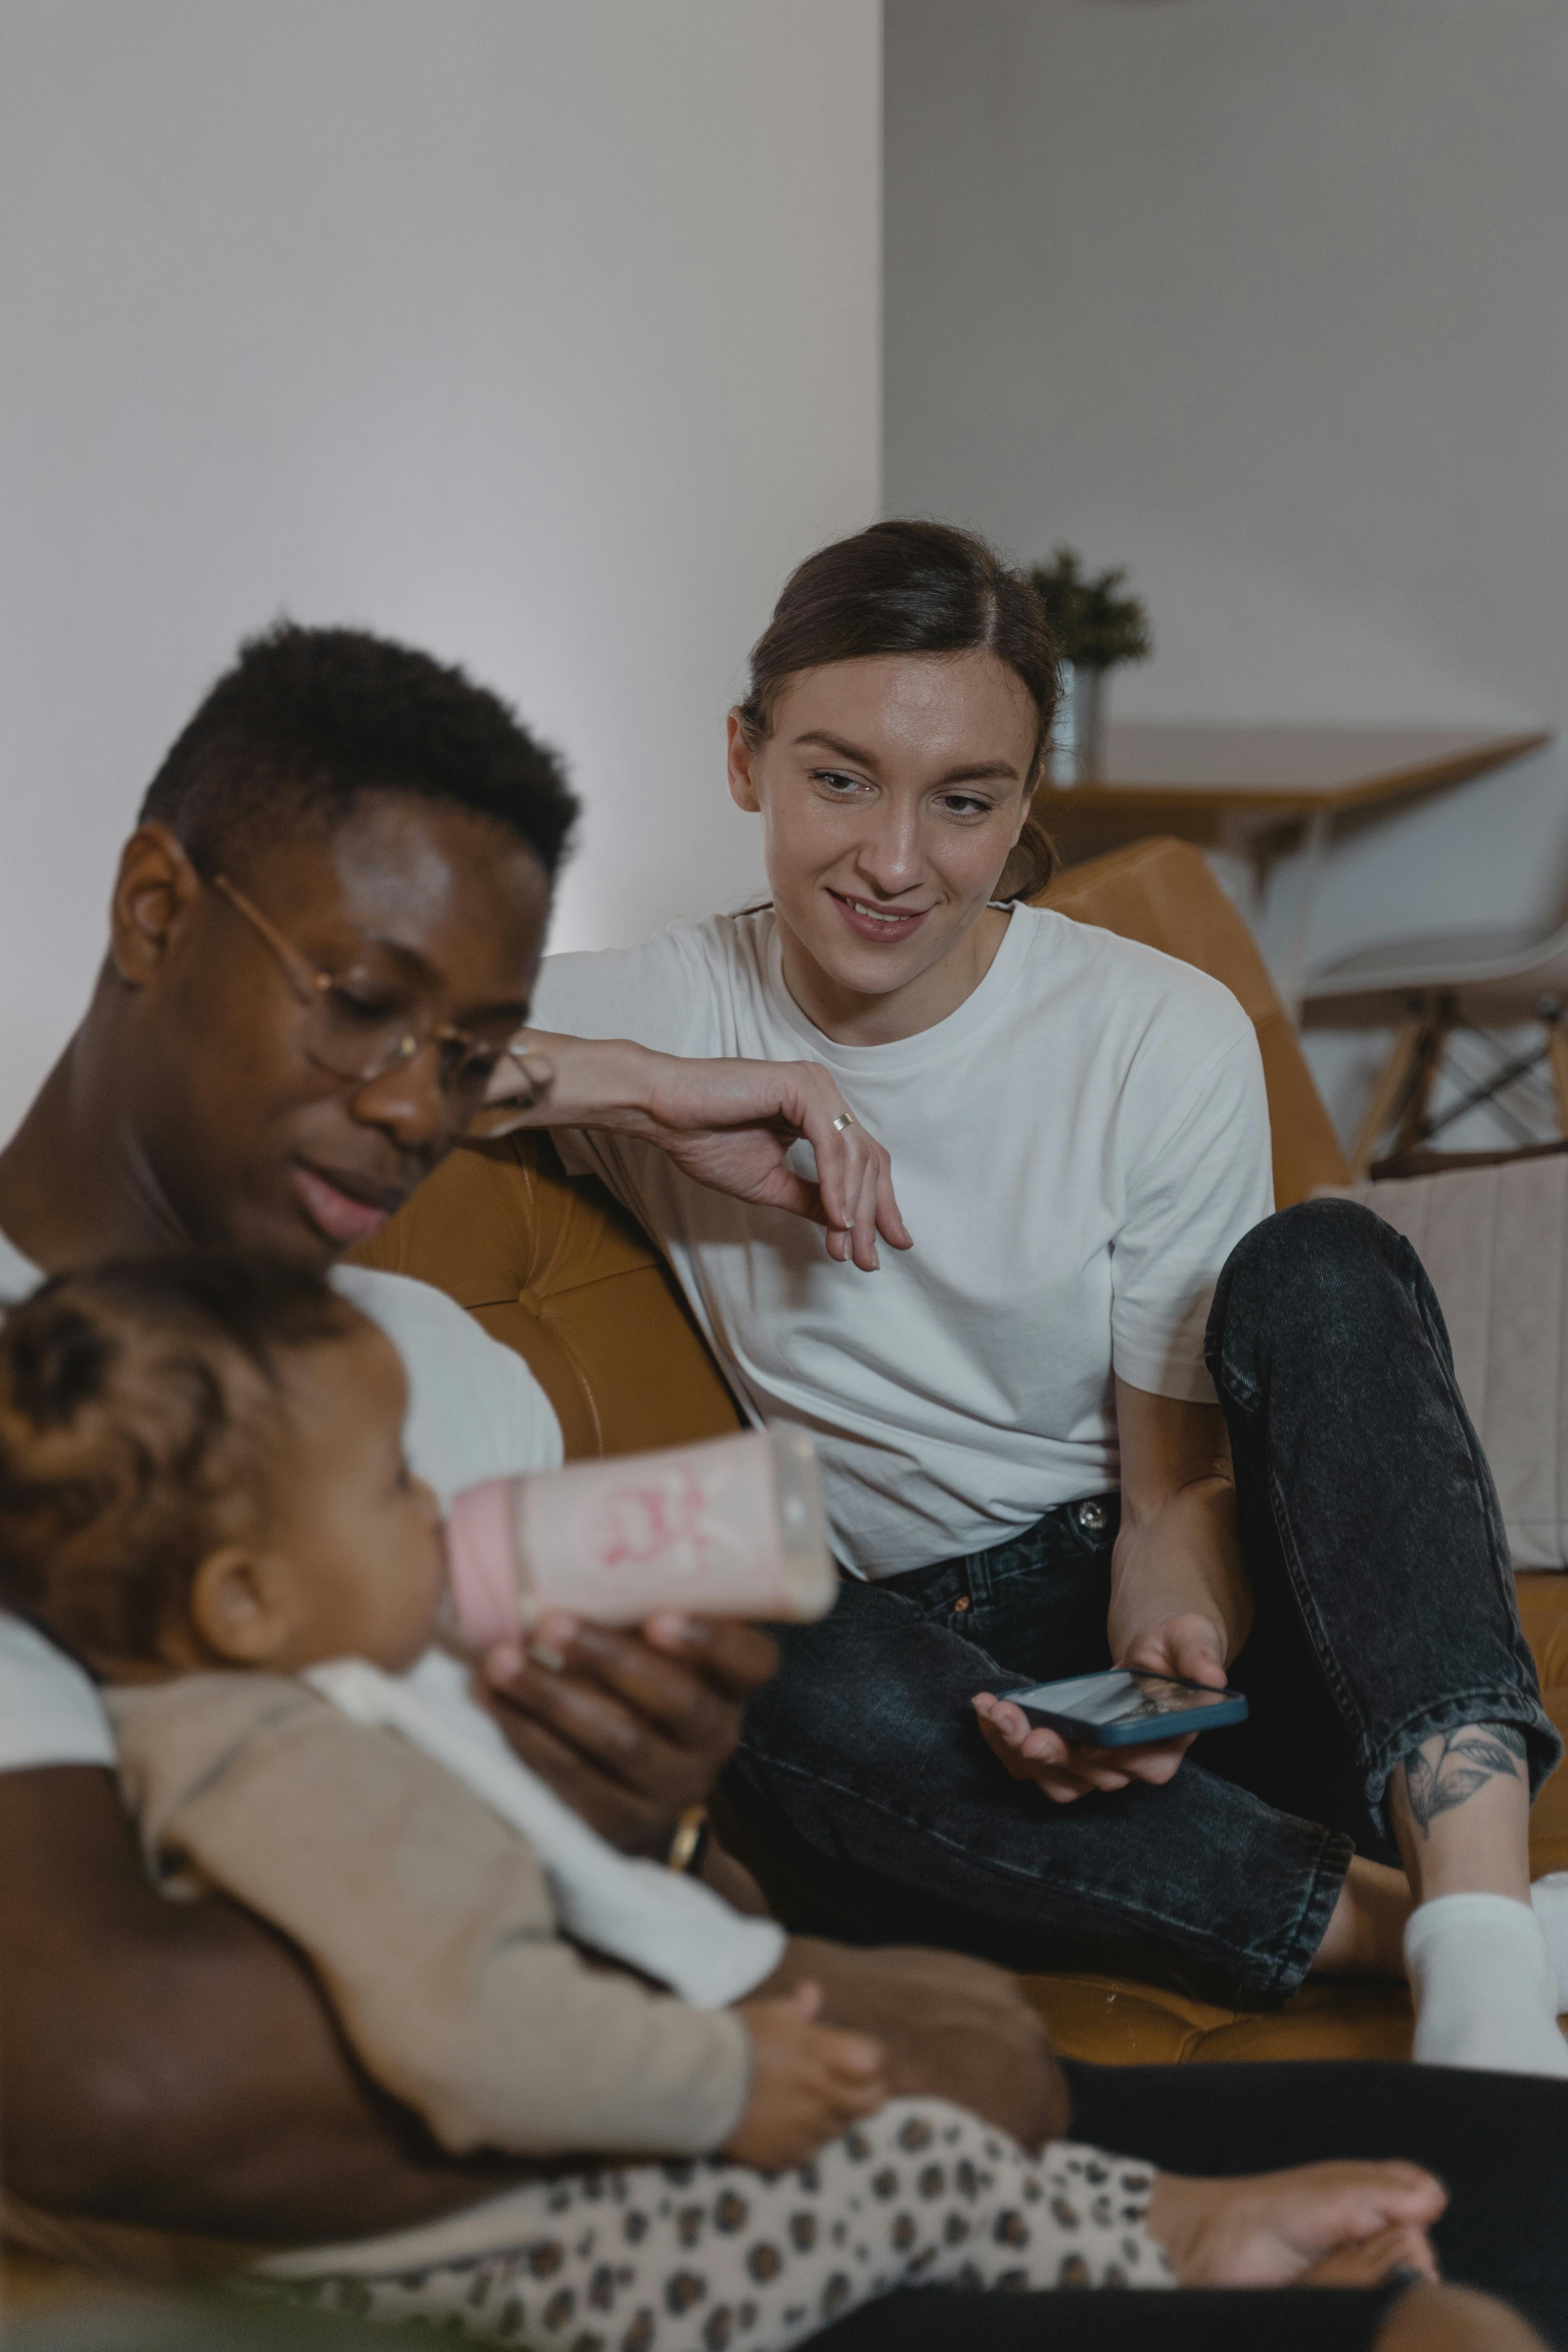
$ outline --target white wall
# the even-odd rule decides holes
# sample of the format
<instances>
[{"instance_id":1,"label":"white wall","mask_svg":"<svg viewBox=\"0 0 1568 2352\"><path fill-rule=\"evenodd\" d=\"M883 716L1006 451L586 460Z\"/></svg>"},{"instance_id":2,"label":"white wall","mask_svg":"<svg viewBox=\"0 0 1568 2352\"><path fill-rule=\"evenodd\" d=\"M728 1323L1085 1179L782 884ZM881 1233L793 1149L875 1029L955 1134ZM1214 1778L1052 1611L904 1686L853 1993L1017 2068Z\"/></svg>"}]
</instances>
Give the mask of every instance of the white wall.
<instances>
[{"instance_id":1,"label":"white wall","mask_svg":"<svg viewBox=\"0 0 1568 2352\"><path fill-rule=\"evenodd\" d=\"M1066 537L1097 562L1129 560L1154 613L1158 656L1113 688L1122 715L1568 726L1568 15L1555 0L1190 0L1165 5L1076 6L1039 0L888 0L887 503L975 521L1032 560ZM1458 923L1542 917L1568 898L1568 759L1557 751L1346 841L1335 856L1309 950L1315 961L1373 940ZM1341 1119L1352 1116L1372 1047L1310 1042ZM1283 872L1269 913L1275 944L1289 922L1292 875Z\"/></svg>"},{"instance_id":2,"label":"white wall","mask_svg":"<svg viewBox=\"0 0 1568 2352\"><path fill-rule=\"evenodd\" d=\"M877 0L5 0L0 47L0 1133L73 1024L97 963L113 852L162 751L241 635L276 615L362 621L466 661L569 752L590 812L555 935L570 946L625 940L748 889L758 869L752 831L724 796L721 719L742 660L788 566L823 538L868 520L879 505L879 11Z\"/></svg>"}]
</instances>

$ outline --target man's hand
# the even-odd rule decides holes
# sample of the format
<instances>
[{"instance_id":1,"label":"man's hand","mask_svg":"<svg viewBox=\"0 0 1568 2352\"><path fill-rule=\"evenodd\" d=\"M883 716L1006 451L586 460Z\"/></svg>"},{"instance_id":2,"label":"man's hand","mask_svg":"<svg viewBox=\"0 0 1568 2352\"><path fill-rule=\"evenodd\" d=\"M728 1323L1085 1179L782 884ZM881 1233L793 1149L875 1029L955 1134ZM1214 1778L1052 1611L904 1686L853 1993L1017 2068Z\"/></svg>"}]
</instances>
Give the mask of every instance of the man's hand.
<instances>
[{"instance_id":1,"label":"man's hand","mask_svg":"<svg viewBox=\"0 0 1568 2352\"><path fill-rule=\"evenodd\" d=\"M501 1644L486 1657L480 1693L516 1753L601 1833L626 1853L662 1856L683 1811L706 1801L738 1741L745 1703L777 1670L777 1650L770 1636L745 1623L664 1613L638 1632L609 1628L552 1612L541 1620L525 1645Z\"/></svg>"},{"instance_id":2,"label":"man's hand","mask_svg":"<svg viewBox=\"0 0 1568 2352\"><path fill-rule=\"evenodd\" d=\"M517 1060L502 1064L496 1101L487 1106L482 1131L491 1135L526 1127L575 1127L625 1134L657 1146L696 1181L762 1207L784 1210L826 1226L829 1256L871 1272L879 1266L878 1237L900 1250L913 1246L894 1197L889 1154L855 1118L830 1072L820 1063L686 1058L655 1053L626 1041L593 1041L529 1031L517 1041ZM787 1163L787 1153L801 1139L810 1144L818 1171L816 1184L798 1175Z\"/></svg>"}]
</instances>

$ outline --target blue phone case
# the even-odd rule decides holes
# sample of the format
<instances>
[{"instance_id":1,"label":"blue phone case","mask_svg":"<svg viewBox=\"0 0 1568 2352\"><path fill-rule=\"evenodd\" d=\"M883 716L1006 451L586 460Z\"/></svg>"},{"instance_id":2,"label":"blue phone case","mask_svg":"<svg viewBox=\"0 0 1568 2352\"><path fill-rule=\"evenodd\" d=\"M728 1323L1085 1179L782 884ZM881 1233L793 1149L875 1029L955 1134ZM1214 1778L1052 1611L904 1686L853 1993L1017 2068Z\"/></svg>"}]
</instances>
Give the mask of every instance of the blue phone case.
<instances>
[{"instance_id":1,"label":"blue phone case","mask_svg":"<svg viewBox=\"0 0 1568 2352\"><path fill-rule=\"evenodd\" d=\"M1244 1694L1227 1689L1218 1693L1181 1678L1144 1673L1135 1669L1108 1669L1100 1674L1034 1685L1023 1691L1005 1694L1034 1723L1045 1725L1076 1743L1104 1748L1132 1747L1234 1725L1247 1717L1249 1705ZM1074 1710L1073 1700L1082 1709L1087 1686L1108 1681L1112 1675L1128 1676L1131 1685L1159 1684L1167 1694L1173 1688L1204 1693L1204 1703L1188 1707L1170 1704L1123 1717L1097 1719L1093 1712Z\"/></svg>"}]
</instances>

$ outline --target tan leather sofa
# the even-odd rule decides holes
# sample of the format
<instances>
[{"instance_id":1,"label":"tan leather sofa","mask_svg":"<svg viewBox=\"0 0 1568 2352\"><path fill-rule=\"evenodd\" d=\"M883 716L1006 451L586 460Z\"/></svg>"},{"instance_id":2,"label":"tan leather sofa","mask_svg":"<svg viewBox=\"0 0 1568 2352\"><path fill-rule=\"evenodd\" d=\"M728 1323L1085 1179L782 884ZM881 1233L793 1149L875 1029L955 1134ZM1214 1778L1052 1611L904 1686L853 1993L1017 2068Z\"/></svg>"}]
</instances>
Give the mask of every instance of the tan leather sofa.
<instances>
[{"instance_id":1,"label":"tan leather sofa","mask_svg":"<svg viewBox=\"0 0 1568 2352\"><path fill-rule=\"evenodd\" d=\"M362 1257L437 1283L528 1360L558 1410L568 1455L608 1454L719 1433L738 1424L735 1405L663 1265L637 1225L593 1182L569 1179L546 1138L523 1138L457 1152ZM1305 1197L1315 1184L1346 1181L1346 1163L1295 1035L1249 931L1192 846L1154 839L1067 871L1039 900L1070 916L1145 941L1198 965L1230 986L1258 1026L1273 1116L1276 1194L1281 1207ZM1313 1987L1275 2012L1239 2012L1126 1978L1074 1973L1034 1977L1029 1987L1065 2051L1110 2062L1408 2054L1409 2010L1403 1991L1382 1986ZM1536 1574L1519 1579L1523 1612L1553 1717L1568 1728L1568 1578ZM1568 1776L1559 1773L1537 1801L1533 1843L1536 1871L1568 1867Z\"/></svg>"}]
</instances>

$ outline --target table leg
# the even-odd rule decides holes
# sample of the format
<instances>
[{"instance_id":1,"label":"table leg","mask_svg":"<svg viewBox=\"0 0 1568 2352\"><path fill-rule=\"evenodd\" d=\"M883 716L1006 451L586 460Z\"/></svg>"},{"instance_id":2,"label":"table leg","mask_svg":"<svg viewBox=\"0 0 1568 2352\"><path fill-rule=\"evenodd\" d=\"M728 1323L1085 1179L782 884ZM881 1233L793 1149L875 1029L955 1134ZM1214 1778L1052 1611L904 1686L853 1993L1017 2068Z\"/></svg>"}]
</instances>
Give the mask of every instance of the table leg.
<instances>
[{"instance_id":1,"label":"table leg","mask_svg":"<svg viewBox=\"0 0 1568 2352\"><path fill-rule=\"evenodd\" d=\"M1260 939L1266 909L1268 880L1271 859L1269 855L1270 835L1256 815L1249 812L1223 815L1217 828L1216 853L1237 875L1240 887L1233 887L1220 877L1227 894L1237 907L1256 936Z\"/></svg>"}]
</instances>

